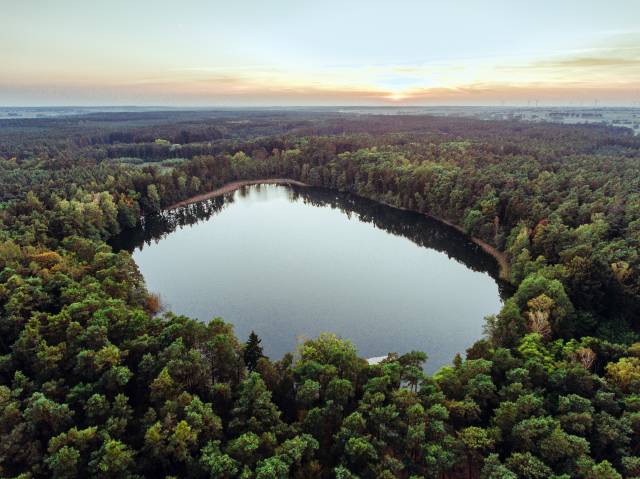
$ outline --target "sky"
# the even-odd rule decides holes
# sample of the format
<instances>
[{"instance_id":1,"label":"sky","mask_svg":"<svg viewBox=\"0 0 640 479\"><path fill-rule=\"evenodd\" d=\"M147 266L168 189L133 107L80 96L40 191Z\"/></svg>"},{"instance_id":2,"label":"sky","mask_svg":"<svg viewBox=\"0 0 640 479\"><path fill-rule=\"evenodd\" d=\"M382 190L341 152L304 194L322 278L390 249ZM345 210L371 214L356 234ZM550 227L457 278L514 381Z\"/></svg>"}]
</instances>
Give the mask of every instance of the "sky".
<instances>
[{"instance_id":1,"label":"sky","mask_svg":"<svg viewBox=\"0 0 640 479\"><path fill-rule=\"evenodd\" d=\"M104 105L235 106L398 105L603 105L640 106L640 0L314 0L153 0L0 0L0 106Z\"/></svg>"}]
</instances>

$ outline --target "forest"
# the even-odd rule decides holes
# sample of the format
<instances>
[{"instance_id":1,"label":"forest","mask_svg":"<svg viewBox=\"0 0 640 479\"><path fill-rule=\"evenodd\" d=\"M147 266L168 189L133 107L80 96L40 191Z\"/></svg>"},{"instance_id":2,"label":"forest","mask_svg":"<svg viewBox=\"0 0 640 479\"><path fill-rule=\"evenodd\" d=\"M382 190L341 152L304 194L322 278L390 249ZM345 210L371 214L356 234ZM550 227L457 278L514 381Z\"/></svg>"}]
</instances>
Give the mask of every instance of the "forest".
<instances>
[{"instance_id":1,"label":"forest","mask_svg":"<svg viewBox=\"0 0 640 479\"><path fill-rule=\"evenodd\" d=\"M407 115L363 115L318 111L229 111L103 113L61 118L0 120L0 477L15 478L292 478L523 479L568 478L607 479L640 477L640 138L623 128ZM511 293L497 315L485 318L485 335L431 377L422 371L429 352L392 353L382 363L369 365L349 339L325 333L281 358L265 358L258 335L237 339L232 325L212 313L208 324L166 311L146 286L129 252L112 250L109 240L175 203L235 180L287 178L440 218L497 248L508 257Z\"/></svg>"}]
</instances>

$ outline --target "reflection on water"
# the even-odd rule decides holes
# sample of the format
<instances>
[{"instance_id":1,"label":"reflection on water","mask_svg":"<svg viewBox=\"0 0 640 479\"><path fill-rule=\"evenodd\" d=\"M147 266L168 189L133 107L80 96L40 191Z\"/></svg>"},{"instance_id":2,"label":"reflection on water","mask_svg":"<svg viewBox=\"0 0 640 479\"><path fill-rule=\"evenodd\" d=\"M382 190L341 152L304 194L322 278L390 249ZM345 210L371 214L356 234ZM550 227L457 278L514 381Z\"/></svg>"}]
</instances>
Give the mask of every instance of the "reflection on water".
<instances>
[{"instance_id":1,"label":"reflection on water","mask_svg":"<svg viewBox=\"0 0 640 479\"><path fill-rule=\"evenodd\" d=\"M363 356L379 356L393 351L401 353L417 349L426 351L430 358L426 369L431 371L450 361L456 352L462 352L480 336L484 316L498 311L504 288L498 280L498 266L493 258L457 230L420 214L399 210L358 197L324 189L254 185L225 196L193 204L146 219L142 227L125 232L112 242L114 248L131 250L151 291L158 292L174 312L206 320L219 315L234 324L241 341L254 329L263 339L265 353L276 358L295 348L297 336L314 336L323 331L332 331L352 340Z\"/></svg>"}]
</instances>

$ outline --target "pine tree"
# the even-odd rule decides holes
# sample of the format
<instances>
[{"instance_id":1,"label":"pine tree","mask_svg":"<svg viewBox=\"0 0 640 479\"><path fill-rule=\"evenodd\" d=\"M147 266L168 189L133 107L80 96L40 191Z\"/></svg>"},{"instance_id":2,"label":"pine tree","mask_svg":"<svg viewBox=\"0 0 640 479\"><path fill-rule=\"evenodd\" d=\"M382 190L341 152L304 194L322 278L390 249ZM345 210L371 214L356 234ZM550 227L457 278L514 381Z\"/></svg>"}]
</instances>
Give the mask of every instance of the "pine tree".
<instances>
[{"instance_id":1,"label":"pine tree","mask_svg":"<svg viewBox=\"0 0 640 479\"><path fill-rule=\"evenodd\" d=\"M260 344L261 340L256 333L252 331L249 336L248 340L245 345L244 352L244 360L247 367L249 371L253 371L255 368L260 358L264 357L263 353L263 349Z\"/></svg>"}]
</instances>

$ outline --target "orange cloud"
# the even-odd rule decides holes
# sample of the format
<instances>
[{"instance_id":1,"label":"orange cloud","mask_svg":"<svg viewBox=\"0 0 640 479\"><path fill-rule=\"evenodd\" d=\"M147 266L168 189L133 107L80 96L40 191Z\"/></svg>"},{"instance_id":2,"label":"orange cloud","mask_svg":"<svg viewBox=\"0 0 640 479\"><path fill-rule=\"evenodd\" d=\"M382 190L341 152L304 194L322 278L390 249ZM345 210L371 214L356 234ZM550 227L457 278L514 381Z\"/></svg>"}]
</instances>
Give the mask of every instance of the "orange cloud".
<instances>
[{"instance_id":1,"label":"orange cloud","mask_svg":"<svg viewBox=\"0 0 640 479\"><path fill-rule=\"evenodd\" d=\"M111 72L108 76L87 70L83 76L66 72L48 75L31 75L22 79L17 72L0 76L0 104L5 97L45 98L49 94L60 103L97 103L196 105L310 105L383 104L408 105L451 104L523 104L533 101L561 104L591 103L597 98L601 104L629 104L640 100L640 47L631 44L571 52L551 58L533 59L527 61L499 58L469 61L445 61L423 65L387 65L320 68L286 68L261 65L238 67L194 67L151 72Z\"/></svg>"}]
</instances>

